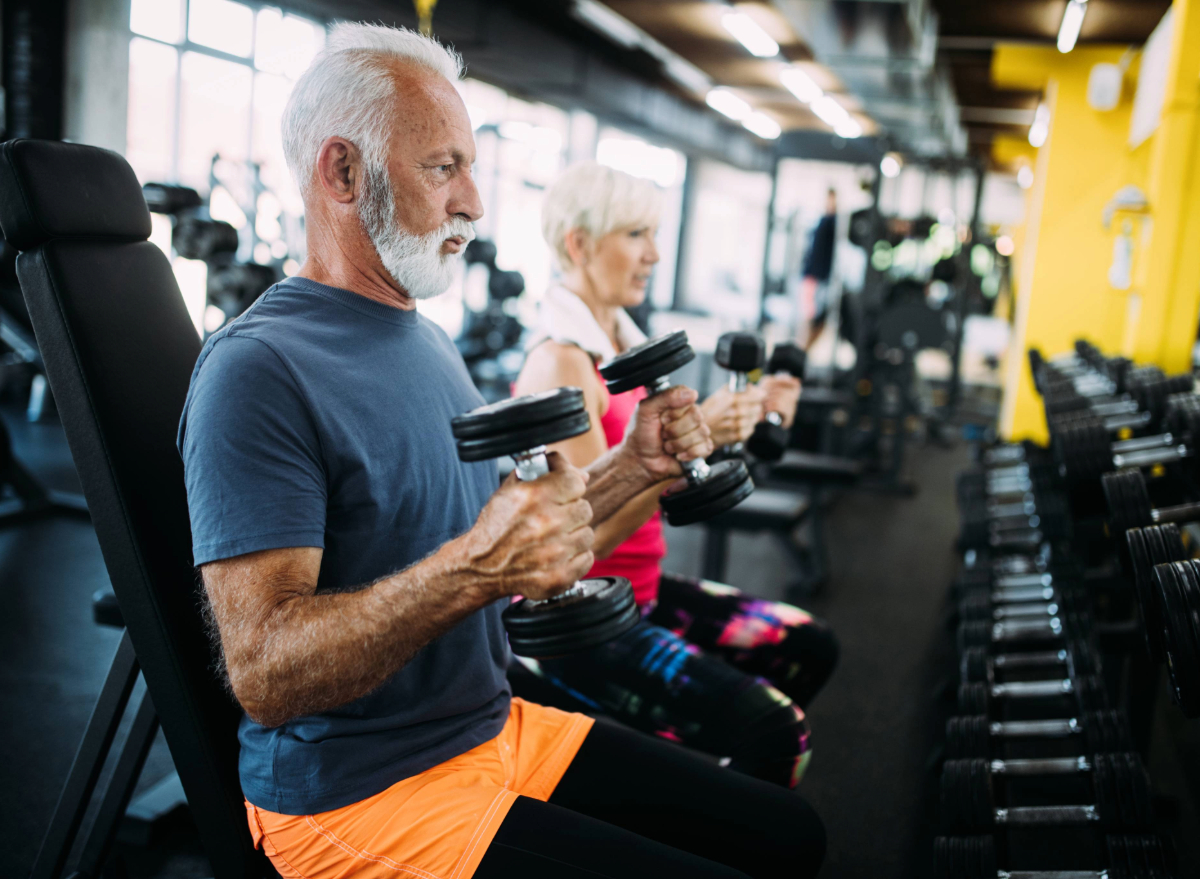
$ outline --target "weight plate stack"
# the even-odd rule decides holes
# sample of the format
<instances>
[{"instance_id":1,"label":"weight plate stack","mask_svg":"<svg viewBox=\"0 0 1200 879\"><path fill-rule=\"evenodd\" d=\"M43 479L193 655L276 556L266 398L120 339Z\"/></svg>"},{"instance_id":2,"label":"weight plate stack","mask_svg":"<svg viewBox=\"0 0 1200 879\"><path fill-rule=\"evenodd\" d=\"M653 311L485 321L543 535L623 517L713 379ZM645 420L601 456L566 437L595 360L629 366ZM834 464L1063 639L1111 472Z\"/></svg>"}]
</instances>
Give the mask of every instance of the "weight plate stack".
<instances>
[{"instance_id":1,"label":"weight plate stack","mask_svg":"<svg viewBox=\"0 0 1200 879\"><path fill-rule=\"evenodd\" d=\"M1073 699L1079 711L1100 710L1109 708L1107 692L1102 679L1096 675L1080 675L1071 681L1073 693L1061 693L1061 697ZM993 707L989 684L980 682L968 682L959 685L957 695L958 713L966 715L982 714L991 716Z\"/></svg>"},{"instance_id":2,"label":"weight plate stack","mask_svg":"<svg viewBox=\"0 0 1200 879\"><path fill-rule=\"evenodd\" d=\"M1060 473L1069 483L1096 480L1104 473L1113 469L1110 437L1102 422L1092 419L1087 419L1065 425L1054 436L1055 453L1060 465Z\"/></svg>"},{"instance_id":3,"label":"weight plate stack","mask_svg":"<svg viewBox=\"0 0 1200 879\"><path fill-rule=\"evenodd\" d=\"M1166 653L1164 628L1165 624L1160 593L1155 582L1154 569L1157 565L1186 560L1187 556L1178 527L1174 524L1169 524L1131 529L1125 532L1132 570L1132 577L1142 619L1147 649L1156 662L1166 662Z\"/></svg>"},{"instance_id":4,"label":"weight plate stack","mask_svg":"<svg viewBox=\"0 0 1200 879\"><path fill-rule=\"evenodd\" d=\"M1152 512L1153 508L1142 472L1136 469L1107 473L1102 478L1102 484L1109 511L1109 530L1112 538L1119 541L1128 529L1153 525Z\"/></svg>"},{"instance_id":5,"label":"weight plate stack","mask_svg":"<svg viewBox=\"0 0 1200 879\"><path fill-rule=\"evenodd\" d=\"M511 604L503 611L502 618L513 652L522 656L545 659L586 650L612 640L632 628L641 618L629 580L618 577L600 577L580 581L570 590L560 596L540 601L521 599Z\"/></svg>"},{"instance_id":6,"label":"weight plate stack","mask_svg":"<svg viewBox=\"0 0 1200 879\"><path fill-rule=\"evenodd\" d=\"M460 459L467 462L482 461L524 452L585 433L590 427L582 390L575 388L559 388L554 390L504 400L475 409L454 418L451 423Z\"/></svg>"},{"instance_id":7,"label":"weight plate stack","mask_svg":"<svg viewBox=\"0 0 1200 879\"><path fill-rule=\"evenodd\" d=\"M738 505L754 491L754 485L744 461L737 459L729 459L713 465L707 478L678 490L666 493L659 499L662 511L669 524L676 526L688 525L705 520Z\"/></svg>"},{"instance_id":8,"label":"weight plate stack","mask_svg":"<svg viewBox=\"0 0 1200 879\"><path fill-rule=\"evenodd\" d=\"M1103 753L1129 750L1133 745L1127 721L1123 713L1112 709L1083 712L1075 719L1080 731L1081 753ZM992 741L990 717L982 715L956 715L947 720L945 753L946 759L991 758L995 750Z\"/></svg>"},{"instance_id":9,"label":"weight plate stack","mask_svg":"<svg viewBox=\"0 0 1200 879\"><path fill-rule=\"evenodd\" d=\"M996 879L998 872L994 838L990 836L943 837L935 838L933 866L933 879Z\"/></svg>"},{"instance_id":10,"label":"weight plate stack","mask_svg":"<svg viewBox=\"0 0 1200 879\"><path fill-rule=\"evenodd\" d=\"M651 339L616 356L599 367L599 371L610 393L617 394L641 387L659 377L664 377L693 360L696 355L688 342L686 331L679 330Z\"/></svg>"},{"instance_id":11,"label":"weight plate stack","mask_svg":"<svg viewBox=\"0 0 1200 879\"><path fill-rule=\"evenodd\" d=\"M1200 626L1200 590L1195 573L1195 562L1189 560L1157 565L1154 569L1158 593L1163 613L1164 645L1174 699L1185 716L1191 718L1200 716L1200 641L1197 637Z\"/></svg>"}]
</instances>

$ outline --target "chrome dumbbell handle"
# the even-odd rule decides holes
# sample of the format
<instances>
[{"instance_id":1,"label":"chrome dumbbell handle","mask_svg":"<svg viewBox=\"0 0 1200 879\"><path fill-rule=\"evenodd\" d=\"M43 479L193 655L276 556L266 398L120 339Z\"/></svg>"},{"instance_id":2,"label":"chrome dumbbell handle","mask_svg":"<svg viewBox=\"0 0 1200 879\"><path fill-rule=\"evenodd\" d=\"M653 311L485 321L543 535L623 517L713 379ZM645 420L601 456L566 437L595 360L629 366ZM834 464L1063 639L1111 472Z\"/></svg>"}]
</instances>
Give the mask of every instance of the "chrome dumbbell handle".
<instances>
[{"instance_id":1,"label":"chrome dumbbell handle","mask_svg":"<svg viewBox=\"0 0 1200 879\"><path fill-rule=\"evenodd\" d=\"M1033 737L1040 738L1068 738L1081 732L1081 726L1076 718L1021 721L998 721L989 723L989 733L992 737L1015 738Z\"/></svg>"},{"instance_id":2,"label":"chrome dumbbell handle","mask_svg":"<svg viewBox=\"0 0 1200 879\"><path fill-rule=\"evenodd\" d=\"M994 812L996 824L1033 825L1083 824L1100 821L1100 815L1095 805L1064 805L1062 806L1030 806L998 808Z\"/></svg>"},{"instance_id":3,"label":"chrome dumbbell handle","mask_svg":"<svg viewBox=\"0 0 1200 879\"><path fill-rule=\"evenodd\" d=\"M992 684L990 688L990 694L992 698L1037 698L1052 697L1071 694L1075 691L1073 683L1069 678L1060 680L1022 681Z\"/></svg>"},{"instance_id":4,"label":"chrome dumbbell handle","mask_svg":"<svg viewBox=\"0 0 1200 879\"><path fill-rule=\"evenodd\" d=\"M989 771L994 775L1027 776L1076 774L1090 772L1093 766L1086 756L1076 757L1044 758L1029 758L1004 760L1000 759L989 761Z\"/></svg>"}]
</instances>

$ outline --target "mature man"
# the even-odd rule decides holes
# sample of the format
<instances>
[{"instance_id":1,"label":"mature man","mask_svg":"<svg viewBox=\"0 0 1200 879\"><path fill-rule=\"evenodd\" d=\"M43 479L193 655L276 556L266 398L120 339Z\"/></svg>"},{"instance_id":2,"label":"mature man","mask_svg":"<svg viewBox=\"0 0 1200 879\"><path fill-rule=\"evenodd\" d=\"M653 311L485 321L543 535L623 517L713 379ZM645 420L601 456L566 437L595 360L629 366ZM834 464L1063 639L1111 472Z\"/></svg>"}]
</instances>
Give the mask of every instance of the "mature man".
<instances>
[{"instance_id":1,"label":"mature man","mask_svg":"<svg viewBox=\"0 0 1200 879\"><path fill-rule=\"evenodd\" d=\"M208 341L197 365L180 429L196 557L216 622L230 684L242 707L240 774L252 833L284 876L532 877L809 875L820 865L824 833L810 809L794 795L712 766L668 744L510 697L505 678L507 647L498 614L514 593L539 598L560 592L592 566L593 528L642 492L679 476L677 461L712 449L692 392L680 387L642 404L625 441L585 472L552 455L551 474L529 483L497 483L494 466L457 460L449 419L482 403L448 337L414 310L416 301L443 291L483 209L470 173L475 151L469 118L452 82L460 76L459 58L433 41L403 30L342 24L298 83L285 112L283 144L306 203L308 258L298 275L270 289L244 316Z\"/></svg>"}]
</instances>

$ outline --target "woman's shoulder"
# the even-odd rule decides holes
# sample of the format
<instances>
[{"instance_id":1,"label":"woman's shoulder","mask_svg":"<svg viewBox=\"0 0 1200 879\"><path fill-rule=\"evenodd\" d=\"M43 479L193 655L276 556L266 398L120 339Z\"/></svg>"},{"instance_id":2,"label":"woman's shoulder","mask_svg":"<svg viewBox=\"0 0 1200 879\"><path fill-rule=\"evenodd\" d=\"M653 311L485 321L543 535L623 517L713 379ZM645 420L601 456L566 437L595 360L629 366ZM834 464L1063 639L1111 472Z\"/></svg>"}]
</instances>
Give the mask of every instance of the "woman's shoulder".
<instances>
[{"instance_id":1,"label":"woman's shoulder","mask_svg":"<svg viewBox=\"0 0 1200 879\"><path fill-rule=\"evenodd\" d=\"M592 356L577 345L547 339L533 348L528 352L524 371L531 368L556 374L562 373L574 376L581 374L595 375L596 364Z\"/></svg>"}]
</instances>

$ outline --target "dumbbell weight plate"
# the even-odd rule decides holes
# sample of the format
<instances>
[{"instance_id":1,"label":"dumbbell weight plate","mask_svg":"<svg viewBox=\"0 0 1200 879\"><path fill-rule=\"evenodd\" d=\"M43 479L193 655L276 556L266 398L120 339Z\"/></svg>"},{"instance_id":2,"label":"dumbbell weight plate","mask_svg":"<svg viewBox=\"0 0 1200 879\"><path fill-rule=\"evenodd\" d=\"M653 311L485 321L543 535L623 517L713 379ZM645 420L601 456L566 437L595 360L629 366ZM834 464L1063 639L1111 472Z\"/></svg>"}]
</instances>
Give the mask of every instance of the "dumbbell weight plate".
<instances>
[{"instance_id":1,"label":"dumbbell weight plate","mask_svg":"<svg viewBox=\"0 0 1200 879\"><path fill-rule=\"evenodd\" d=\"M1200 717L1200 658L1185 601L1183 579L1185 571L1190 571L1191 562L1182 561L1159 565L1154 568L1163 615L1164 646L1173 693L1181 711L1188 717Z\"/></svg>"},{"instance_id":2,"label":"dumbbell weight plate","mask_svg":"<svg viewBox=\"0 0 1200 879\"><path fill-rule=\"evenodd\" d=\"M1128 529L1153 525L1152 506L1143 475L1137 469L1104 474L1102 483L1109 510L1110 536L1119 541Z\"/></svg>"},{"instance_id":3,"label":"dumbbell weight plate","mask_svg":"<svg viewBox=\"0 0 1200 879\"><path fill-rule=\"evenodd\" d=\"M744 461L737 459L729 459L713 465L707 478L678 490L666 493L660 499L661 508L669 524L679 526L700 522L733 508L747 498L754 491L754 485Z\"/></svg>"},{"instance_id":4,"label":"dumbbell weight plate","mask_svg":"<svg viewBox=\"0 0 1200 879\"><path fill-rule=\"evenodd\" d=\"M790 438L788 430L780 424L775 424L768 421L761 421L756 424L752 434L747 440L746 445L747 450L757 458L766 461L778 460L786 449Z\"/></svg>"},{"instance_id":5,"label":"dumbbell weight plate","mask_svg":"<svg viewBox=\"0 0 1200 879\"><path fill-rule=\"evenodd\" d=\"M667 375L691 361L695 356L694 350L689 346L686 331L679 330L650 340L619 354L599 367L599 371L606 384L608 391L612 394L622 393L651 383L656 379Z\"/></svg>"},{"instance_id":6,"label":"dumbbell weight plate","mask_svg":"<svg viewBox=\"0 0 1200 879\"><path fill-rule=\"evenodd\" d=\"M585 433L591 427L582 392L579 388L559 388L549 391L505 400L484 406L455 417L451 422L452 432L456 439L460 459L467 462L487 460L523 452Z\"/></svg>"},{"instance_id":7,"label":"dumbbell weight plate","mask_svg":"<svg viewBox=\"0 0 1200 879\"><path fill-rule=\"evenodd\" d=\"M515 654L538 658L547 658L582 651L611 640L635 626L640 616L629 581L619 577L600 577L579 581L576 587L561 597L543 601L518 600L503 611L502 618Z\"/></svg>"},{"instance_id":8,"label":"dumbbell weight plate","mask_svg":"<svg viewBox=\"0 0 1200 879\"><path fill-rule=\"evenodd\" d=\"M1161 601L1154 578L1155 565L1186 559L1186 554L1177 525L1169 524L1130 529L1124 533L1130 556L1135 591L1144 623L1144 633L1149 653L1156 662L1165 662L1164 623Z\"/></svg>"}]
</instances>

